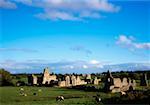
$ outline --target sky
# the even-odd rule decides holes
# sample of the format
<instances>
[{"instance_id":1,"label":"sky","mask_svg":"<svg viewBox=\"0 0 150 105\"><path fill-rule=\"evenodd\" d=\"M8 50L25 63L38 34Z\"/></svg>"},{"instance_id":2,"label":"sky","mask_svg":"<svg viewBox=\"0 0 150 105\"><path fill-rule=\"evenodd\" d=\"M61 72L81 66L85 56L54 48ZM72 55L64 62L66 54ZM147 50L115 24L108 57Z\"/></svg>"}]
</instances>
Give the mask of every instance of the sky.
<instances>
[{"instance_id":1,"label":"sky","mask_svg":"<svg viewBox=\"0 0 150 105\"><path fill-rule=\"evenodd\" d=\"M8 70L13 73L19 73L42 72L43 68L48 66L54 72L59 73L76 72L80 73L93 72L101 72L106 70L106 65L113 65L126 64L137 68L140 64L144 64L144 67L150 69L150 2L147 0L0 0L0 68L4 68ZM120 65L112 69L121 70ZM126 70L132 70L132 67ZM131 65L134 63L139 65ZM110 67L107 69L111 69Z\"/></svg>"}]
</instances>

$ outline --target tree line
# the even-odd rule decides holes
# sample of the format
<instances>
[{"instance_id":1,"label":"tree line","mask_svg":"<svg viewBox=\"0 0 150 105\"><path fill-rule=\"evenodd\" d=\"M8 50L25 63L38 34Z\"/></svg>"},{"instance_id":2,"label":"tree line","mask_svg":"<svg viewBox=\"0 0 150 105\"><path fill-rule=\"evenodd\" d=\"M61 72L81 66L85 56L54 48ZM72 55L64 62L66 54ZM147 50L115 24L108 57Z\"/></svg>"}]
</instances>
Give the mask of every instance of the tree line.
<instances>
[{"instance_id":1,"label":"tree line","mask_svg":"<svg viewBox=\"0 0 150 105\"><path fill-rule=\"evenodd\" d=\"M0 68L0 86L16 86L17 83L19 83L23 85L26 85L28 80L26 79L28 79L28 75L32 75L30 74L23 73L21 74L12 74L8 71L2 68L1 70ZM141 71L140 70L136 71L126 71L112 72L113 77L120 77L118 78L128 77L132 79L139 80L140 80L140 79L142 75L142 73L146 73L147 75L147 79L150 80L150 70L145 71ZM102 80L102 82L105 78L105 76L106 72L102 72L104 73L91 73L91 76L93 80L95 76L96 77L103 79ZM70 74L54 74L56 75L58 79L63 77L65 75L72 75ZM37 76L42 76L42 73L37 73L39 74L34 74ZM77 75L82 76L82 74L77 74L73 73L73 75Z\"/></svg>"}]
</instances>

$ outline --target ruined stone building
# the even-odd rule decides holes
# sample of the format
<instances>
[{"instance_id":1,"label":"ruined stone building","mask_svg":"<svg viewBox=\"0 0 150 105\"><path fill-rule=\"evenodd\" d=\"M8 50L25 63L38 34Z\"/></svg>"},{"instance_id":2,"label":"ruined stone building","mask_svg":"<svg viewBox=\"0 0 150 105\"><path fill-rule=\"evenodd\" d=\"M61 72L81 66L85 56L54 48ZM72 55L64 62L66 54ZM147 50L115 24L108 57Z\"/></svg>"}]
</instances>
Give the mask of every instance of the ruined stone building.
<instances>
[{"instance_id":1,"label":"ruined stone building","mask_svg":"<svg viewBox=\"0 0 150 105\"><path fill-rule=\"evenodd\" d=\"M28 76L28 84L31 85L36 85L37 83L37 75L36 77L33 73L32 75Z\"/></svg>"},{"instance_id":2,"label":"ruined stone building","mask_svg":"<svg viewBox=\"0 0 150 105\"><path fill-rule=\"evenodd\" d=\"M91 81L91 74L87 74L86 77L86 79L90 79Z\"/></svg>"},{"instance_id":3,"label":"ruined stone building","mask_svg":"<svg viewBox=\"0 0 150 105\"><path fill-rule=\"evenodd\" d=\"M58 86L61 87L65 87L74 86L87 84L88 83L83 80L82 81L78 75L77 77L73 75L71 76L67 76L66 75L65 80L61 81L58 82Z\"/></svg>"},{"instance_id":4,"label":"ruined stone building","mask_svg":"<svg viewBox=\"0 0 150 105\"><path fill-rule=\"evenodd\" d=\"M54 75L50 74L49 69L47 68L45 68L43 72L42 76L38 76L34 75L33 74L28 76L28 84L31 85L41 85L39 86L44 85L52 86L67 87L81 85L90 84L94 84L98 85L101 80L102 79L97 79L97 77L96 77L93 79L92 79L90 74L85 75L85 78L84 76L82 81L80 77L81 76L69 75L62 77L64 78L59 78L59 81L56 75Z\"/></svg>"},{"instance_id":5,"label":"ruined stone building","mask_svg":"<svg viewBox=\"0 0 150 105\"><path fill-rule=\"evenodd\" d=\"M85 79L81 80L80 76L74 76L76 75L67 76L69 75L65 76L65 79L61 81L58 82L58 86L60 87L64 87L75 86L79 85L92 84L98 85L101 80L102 79L98 79L96 76L92 81L91 75L90 74L84 75Z\"/></svg>"},{"instance_id":6,"label":"ruined stone building","mask_svg":"<svg viewBox=\"0 0 150 105\"><path fill-rule=\"evenodd\" d=\"M70 77L69 76L65 76L65 80L61 81L58 81L58 86L61 87L67 87L71 86Z\"/></svg>"},{"instance_id":7,"label":"ruined stone building","mask_svg":"<svg viewBox=\"0 0 150 105\"><path fill-rule=\"evenodd\" d=\"M43 73L42 77L38 77L32 74L33 75L28 76L28 81L29 85L40 85L51 84L51 82L58 81L56 77L56 75L50 75L49 70L48 68L45 68Z\"/></svg>"},{"instance_id":8,"label":"ruined stone building","mask_svg":"<svg viewBox=\"0 0 150 105\"><path fill-rule=\"evenodd\" d=\"M91 74L86 74L85 77L85 81L88 83L86 84L91 84L92 82Z\"/></svg>"},{"instance_id":9,"label":"ruined stone building","mask_svg":"<svg viewBox=\"0 0 150 105\"><path fill-rule=\"evenodd\" d=\"M50 84L50 82L55 81L57 81L57 79L56 75L50 75L48 67L44 69L43 78L42 84Z\"/></svg>"},{"instance_id":10,"label":"ruined stone building","mask_svg":"<svg viewBox=\"0 0 150 105\"><path fill-rule=\"evenodd\" d=\"M131 80L130 78L122 78L124 79L118 78L114 78L108 70L106 77L104 89L105 89L105 91L109 92L109 91L114 93L115 92L126 91L130 89L130 90L134 90L134 89L136 85L136 84L135 80Z\"/></svg>"},{"instance_id":11,"label":"ruined stone building","mask_svg":"<svg viewBox=\"0 0 150 105\"><path fill-rule=\"evenodd\" d=\"M101 83L101 79L98 79L96 76L93 81L93 84L98 85L99 83L100 81Z\"/></svg>"}]
</instances>

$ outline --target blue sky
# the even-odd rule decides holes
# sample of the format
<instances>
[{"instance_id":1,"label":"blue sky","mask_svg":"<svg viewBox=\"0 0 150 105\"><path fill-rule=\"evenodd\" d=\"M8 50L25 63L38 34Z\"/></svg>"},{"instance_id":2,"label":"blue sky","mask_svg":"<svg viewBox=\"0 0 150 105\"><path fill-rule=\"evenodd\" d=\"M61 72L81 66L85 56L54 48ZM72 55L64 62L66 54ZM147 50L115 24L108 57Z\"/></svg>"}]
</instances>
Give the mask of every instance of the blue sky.
<instances>
[{"instance_id":1,"label":"blue sky","mask_svg":"<svg viewBox=\"0 0 150 105\"><path fill-rule=\"evenodd\" d=\"M70 70L75 71L79 70L86 71L87 68L92 72L102 69L105 65L127 63L149 63L150 55L150 19L149 21L150 13L150 2L146 1L118 0L119 1L111 0L92 0L94 1L86 0L81 1L75 0L1 0L0 3L0 44L0 66L7 69L12 72L31 72L36 69L38 73L44 66L49 66L53 71L62 72L66 72Z\"/></svg>"}]
</instances>

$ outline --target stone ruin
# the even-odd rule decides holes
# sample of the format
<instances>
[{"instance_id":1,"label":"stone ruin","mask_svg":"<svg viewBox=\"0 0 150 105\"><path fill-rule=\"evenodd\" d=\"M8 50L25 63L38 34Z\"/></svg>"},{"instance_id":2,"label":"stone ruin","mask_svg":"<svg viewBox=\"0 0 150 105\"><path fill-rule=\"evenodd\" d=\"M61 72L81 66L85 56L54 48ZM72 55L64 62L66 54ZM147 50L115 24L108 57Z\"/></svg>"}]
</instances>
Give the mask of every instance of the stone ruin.
<instances>
[{"instance_id":1,"label":"stone ruin","mask_svg":"<svg viewBox=\"0 0 150 105\"><path fill-rule=\"evenodd\" d=\"M51 75L49 71L49 68L48 67L44 69L42 77L41 75L40 77L33 74L29 76L28 77L28 84L31 85L41 85L39 86L44 85L48 85L53 86L55 85L61 87L67 87L81 85L89 84L93 84L98 85L101 80L102 79L98 79L96 76L94 79L92 79L90 74L86 74L84 78L82 75L83 79L82 81L80 77L81 76L69 75L66 76L62 79L64 80L58 80L56 75Z\"/></svg>"},{"instance_id":2,"label":"stone ruin","mask_svg":"<svg viewBox=\"0 0 150 105\"><path fill-rule=\"evenodd\" d=\"M58 81L58 86L61 87L67 87L81 85L89 84L93 84L98 85L101 80L102 79L97 79L97 77L95 77L92 81L91 75L89 74L85 74L87 75L83 75L81 76L85 79L81 80L80 76L70 75L65 76L65 79L61 81Z\"/></svg>"},{"instance_id":3,"label":"stone ruin","mask_svg":"<svg viewBox=\"0 0 150 105\"><path fill-rule=\"evenodd\" d=\"M98 79L96 76L93 81L93 84L98 85L99 83L100 81L101 83L101 79Z\"/></svg>"},{"instance_id":4,"label":"stone ruin","mask_svg":"<svg viewBox=\"0 0 150 105\"><path fill-rule=\"evenodd\" d=\"M124 91L130 90L134 90L136 85L136 84L135 80L131 80L130 78L124 78L122 79L118 78L114 78L108 70L106 77L104 89L106 92L112 92L112 93Z\"/></svg>"},{"instance_id":5,"label":"stone ruin","mask_svg":"<svg viewBox=\"0 0 150 105\"><path fill-rule=\"evenodd\" d=\"M91 76L92 75L88 74L86 75L86 79L87 79L91 80Z\"/></svg>"},{"instance_id":6,"label":"stone ruin","mask_svg":"<svg viewBox=\"0 0 150 105\"><path fill-rule=\"evenodd\" d=\"M51 81L57 81L57 79L56 75L50 75L48 66L47 68L44 69L43 78L42 84L50 84Z\"/></svg>"},{"instance_id":7,"label":"stone ruin","mask_svg":"<svg viewBox=\"0 0 150 105\"><path fill-rule=\"evenodd\" d=\"M67 76L69 75L66 76L64 81L59 81L58 84L59 87L67 87L74 86L87 84L88 83L83 80L81 80L79 76L73 76L75 75Z\"/></svg>"},{"instance_id":8,"label":"stone ruin","mask_svg":"<svg viewBox=\"0 0 150 105\"><path fill-rule=\"evenodd\" d=\"M28 76L28 81L29 85L47 85L52 83L50 82L57 81L58 81L56 75L50 75L48 66L46 69L45 67L42 77L38 77L32 74L33 75Z\"/></svg>"},{"instance_id":9,"label":"stone ruin","mask_svg":"<svg viewBox=\"0 0 150 105\"><path fill-rule=\"evenodd\" d=\"M31 85L36 85L37 83L37 79L38 81L37 77L37 75L36 77L33 73L32 75L28 76L28 84Z\"/></svg>"},{"instance_id":10,"label":"stone ruin","mask_svg":"<svg viewBox=\"0 0 150 105\"><path fill-rule=\"evenodd\" d=\"M90 74L86 74L85 77L85 81L88 83L86 84L91 84L92 83L92 79Z\"/></svg>"},{"instance_id":11,"label":"stone ruin","mask_svg":"<svg viewBox=\"0 0 150 105\"><path fill-rule=\"evenodd\" d=\"M37 77L34 75L32 75L33 79L33 85L36 85L37 83Z\"/></svg>"}]
</instances>

